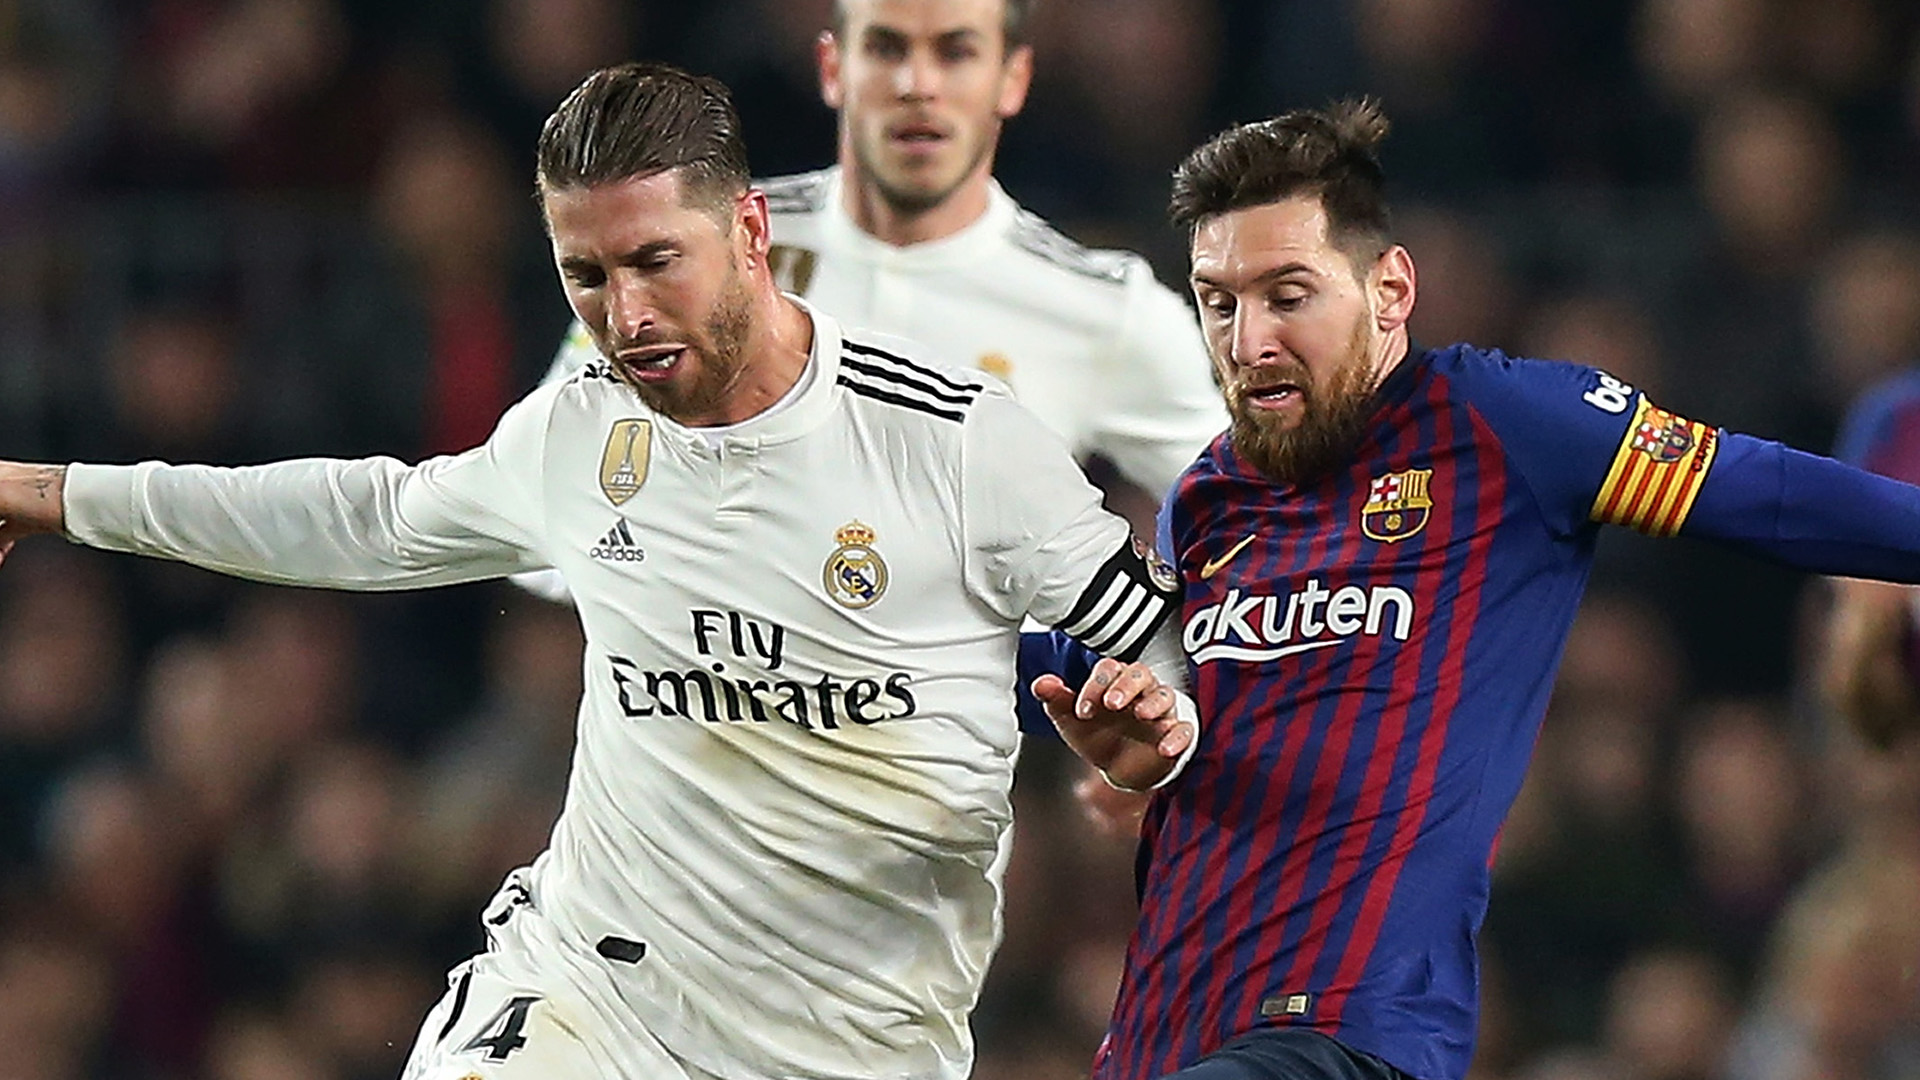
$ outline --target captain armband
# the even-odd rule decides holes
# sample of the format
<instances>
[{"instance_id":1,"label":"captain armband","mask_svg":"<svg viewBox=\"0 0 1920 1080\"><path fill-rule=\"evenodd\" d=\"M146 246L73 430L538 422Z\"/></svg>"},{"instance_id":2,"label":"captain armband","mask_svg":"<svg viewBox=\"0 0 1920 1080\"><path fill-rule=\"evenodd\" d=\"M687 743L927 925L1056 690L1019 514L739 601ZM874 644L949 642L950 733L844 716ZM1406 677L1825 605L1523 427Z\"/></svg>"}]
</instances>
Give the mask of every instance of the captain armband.
<instances>
[{"instance_id":1,"label":"captain armband","mask_svg":"<svg viewBox=\"0 0 1920 1080\"><path fill-rule=\"evenodd\" d=\"M1642 395L1588 516L1597 523L1622 525L1651 536L1662 537L1676 535L1687 518L1717 452L1722 435L1717 428L1686 419L1654 406Z\"/></svg>"},{"instance_id":2,"label":"captain armband","mask_svg":"<svg viewBox=\"0 0 1920 1080\"><path fill-rule=\"evenodd\" d=\"M1137 659L1155 632L1178 607L1181 599L1181 582L1177 571L1136 536L1102 564L1067 616L1057 627L1101 655L1129 662Z\"/></svg>"}]
</instances>

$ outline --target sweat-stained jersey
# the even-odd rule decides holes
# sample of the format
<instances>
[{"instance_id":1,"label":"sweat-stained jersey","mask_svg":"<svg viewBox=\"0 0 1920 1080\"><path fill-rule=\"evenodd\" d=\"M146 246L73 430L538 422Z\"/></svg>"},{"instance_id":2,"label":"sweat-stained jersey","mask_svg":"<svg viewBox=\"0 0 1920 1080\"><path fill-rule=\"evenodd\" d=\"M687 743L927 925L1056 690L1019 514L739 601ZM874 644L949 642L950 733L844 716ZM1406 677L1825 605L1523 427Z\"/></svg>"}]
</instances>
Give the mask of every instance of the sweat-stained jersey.
<instances>
[{"instance_id":1,"label":"sweat-stained jersey","mask_svg":"<svg viewBox=\"0 0 1920 1080\"><path fill-rule=\"evenodd\" d=\"M1177 484L1163 512L1161 545L1185 581L1182 641L1204 728L1186 772L1153 799L1143 828L1140 915L1096 1080L1147 1080L1191 1063L1239 1034L1268 1025L1306 1025L1424 1080L1458 1080L1466 1074L1478 1017L1475 938L1484 914L1494 841L1521 784L1603 523L1718 540L1806 570L1911 581L1920 578L1920 491L1819 457L1675 416L1599 370L1458 347L1408 356L1377 391L1378 406L1351 467L1305 487L1278 486L1253 470L1222 437Z\"/></svg>"},{"instance_id":2,"label":"sweat-stained jersey","mask_svg":"<svg viewBox=\"0 0 1920 1080\"><path fill-rule=\"evenodd\" d=\"M762 181L770 205L775 281L851 326L867 327L922 343L934 359L995 375L1082 459L1096 452L1110 459L1126 478L1157 498L1227 422L1196 320L1186 301L1156 280L1146 262L1132 253L1086 249L1063 236L992 184L986 214L953 236L901 248L863 232L845 212L838 167ZM599 358L583 327L575 323L555 360L554 374L569 372Z\"/></svg>"},{"instance_id":3,"label":"sweat-stained jersey","mask_svg":"<svg viewBox=\"0 0 1920 1080\"><path fill-rule=\"evenodd\" d=\"M549 973L561 996L638 1025L680 1059L718 1077L963 1079L973 1060L967 1020L1001 927L997 855L1011 816L1009 789L1018 739L1012 712L1017 627L1027 615L1064 628L1104 653L1140 654L1179 678L1171 627L1153 636L1176 602L1169 568L1153 566L1052 434L988 379L921 359L814 313L810 374L790 406L731 427L718 443L651 410L597 363L513 406L484 446L410 468L390 459L297 461L250 468L73 466L67 478L67 525L73 538L95 546L174 558L259 580L370 589L443 584L556 565L572 587L587 639L578 742L565 805L546 852L511 879L485 920L534 920L501 940L551 943L524 962ZM582 1031L591 1045L618 1047L622 1030Z\"/></svg>"}]
</instances>

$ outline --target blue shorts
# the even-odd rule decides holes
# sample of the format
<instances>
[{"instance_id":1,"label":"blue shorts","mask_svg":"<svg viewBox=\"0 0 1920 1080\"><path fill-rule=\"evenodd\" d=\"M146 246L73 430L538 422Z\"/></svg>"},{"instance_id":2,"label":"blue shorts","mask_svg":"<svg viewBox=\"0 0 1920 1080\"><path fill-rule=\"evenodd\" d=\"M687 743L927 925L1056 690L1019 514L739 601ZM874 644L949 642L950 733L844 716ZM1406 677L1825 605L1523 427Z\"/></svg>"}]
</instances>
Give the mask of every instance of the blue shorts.
<instances>
[{"instance_id":1,"label":"blue shorts","mask_svg":"<svg viewBox=\"0 0 1920 1080\"><path fill-rule=\"evenodd\" d=\"M1408 1075L1375 1056L1354 1050L1319 1032L1299 1027L1271 1027L1243 1035L1189 1066L1165 1076L1161 1080L1412 1080Z\"/></svg>"}]
</instances>

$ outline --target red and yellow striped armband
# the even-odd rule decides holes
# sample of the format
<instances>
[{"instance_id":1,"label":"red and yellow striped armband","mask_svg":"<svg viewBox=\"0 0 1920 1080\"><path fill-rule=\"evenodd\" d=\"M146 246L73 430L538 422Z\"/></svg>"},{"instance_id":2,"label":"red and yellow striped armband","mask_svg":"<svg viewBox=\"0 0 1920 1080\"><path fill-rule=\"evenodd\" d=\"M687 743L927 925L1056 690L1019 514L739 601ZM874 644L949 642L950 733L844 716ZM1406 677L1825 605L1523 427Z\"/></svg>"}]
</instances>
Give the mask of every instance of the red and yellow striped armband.
<instances>
[{"instance_id":1,"label":"red and yellow striped armband","mask_svg":"<svg viewBox=\"0 0 1920 1080\"><path fill-rule=\"evenodd\" d=\"M1654 406L1643 395L1590 510L1590 518L1599 523L1623 525L1651 536L1662 537L1676 534L1684 523L1719 447L1718 429L1676 415Z\"/></svg>"}]
</instances>

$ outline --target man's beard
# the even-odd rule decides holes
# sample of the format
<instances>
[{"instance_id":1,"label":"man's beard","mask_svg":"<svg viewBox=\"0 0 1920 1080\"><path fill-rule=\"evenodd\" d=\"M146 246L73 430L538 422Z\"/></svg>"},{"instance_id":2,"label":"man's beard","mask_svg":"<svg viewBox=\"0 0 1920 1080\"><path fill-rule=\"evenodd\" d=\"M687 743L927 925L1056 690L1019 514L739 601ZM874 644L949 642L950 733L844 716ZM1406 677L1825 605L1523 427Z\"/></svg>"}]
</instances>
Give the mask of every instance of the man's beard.
<instances>
[{"instance_id":1,"label":"man's beard","mask_svg":"<svg viewBox=\"0 0 1920 1080\"><path fill-rule=\"evenodd\" d=\"M718 412L745 369L745 344L750 322L751 294L736 269L732 271L700 333L689 335L688 350L697 354L699 364L690 381L669 380L663 384L653 384L630 378L625 379L651 409L683 423L703 420Z\"/></svg>"},{"instance_id":2,"label":"man's beard","mask_svg":"<svg viewBox=\"0 0 1920 1080\"><path fill-rule=\"evenodd\" d=\"M1231 420L1230 437L1234 450L1265 477L1278 483L1298 486L1316 481L1349 464L1363 436L1374 408L1374 378L1371 364L1366 359L1363 327L1342 366L1324 389L1308 386L1301 380L1304 407L1296 425L1282 428L1280 418L1249 403L1247 385L1237 379L1228 383L1225 397Z\"/></svg>"}]
</instances>

